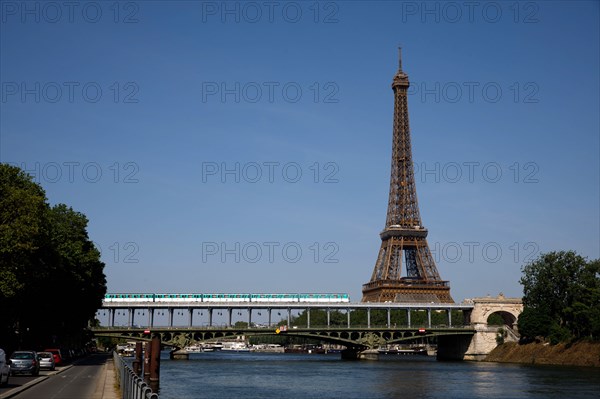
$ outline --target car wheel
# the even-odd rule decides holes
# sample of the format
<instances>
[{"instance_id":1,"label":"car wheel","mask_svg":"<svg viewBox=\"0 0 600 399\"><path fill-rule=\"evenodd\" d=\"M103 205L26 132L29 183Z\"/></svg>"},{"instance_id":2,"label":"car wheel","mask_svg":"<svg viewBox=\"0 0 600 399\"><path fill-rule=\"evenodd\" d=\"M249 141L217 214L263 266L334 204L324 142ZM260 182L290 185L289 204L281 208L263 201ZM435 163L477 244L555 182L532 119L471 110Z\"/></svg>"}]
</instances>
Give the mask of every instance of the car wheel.
<instances>
[{"instance_id":1,"label":"car wheel","mask_svg":"<svg viewBox=\"0 0 600 399\"><path fill-rule=\"evenodd\" d=\"M39 374L39 370L34 371L32 372L32 376L38 376Z\"/></svg>"}]
</instances>

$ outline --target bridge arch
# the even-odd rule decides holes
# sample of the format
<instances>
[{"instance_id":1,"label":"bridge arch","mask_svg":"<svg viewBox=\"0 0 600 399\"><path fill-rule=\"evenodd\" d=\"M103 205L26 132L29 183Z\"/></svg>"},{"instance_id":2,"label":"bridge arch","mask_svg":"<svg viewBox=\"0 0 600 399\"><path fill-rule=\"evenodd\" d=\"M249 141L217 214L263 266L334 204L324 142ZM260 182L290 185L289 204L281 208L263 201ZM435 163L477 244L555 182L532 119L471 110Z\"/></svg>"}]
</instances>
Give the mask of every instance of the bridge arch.
<instances>
[{"instance_id":1,"label":"bridge arch","mask_svg":"<svg viewBox=\"0 0 600 399\"><path fill-rule=\"evenodd\" d=\"M486 325L491 326L490 320L493 316L497 316L502 319L502 325L513 327L515 325L518 318L518 314L515 314L509 311L503 310L494 310L496 311L491 311L486 315L483 316L486 318Z\"/></svg>"},{"instance_id":2,"label":"bridge arch","mask_svg":"<svg viewBox=\"0 0 600 399\"><path fill-rule=\"evenodd\" d=\"M496 297L486 296L488 297L474 298L469 301L474 305L470 316L471 322L474 326L487 327L489 317L494 314L498 314L503 319L504 323L510 327L515 327L519 316L523 310L522 300L519 298L507 298L501 293Z\"/></svg>"}]
</instances>

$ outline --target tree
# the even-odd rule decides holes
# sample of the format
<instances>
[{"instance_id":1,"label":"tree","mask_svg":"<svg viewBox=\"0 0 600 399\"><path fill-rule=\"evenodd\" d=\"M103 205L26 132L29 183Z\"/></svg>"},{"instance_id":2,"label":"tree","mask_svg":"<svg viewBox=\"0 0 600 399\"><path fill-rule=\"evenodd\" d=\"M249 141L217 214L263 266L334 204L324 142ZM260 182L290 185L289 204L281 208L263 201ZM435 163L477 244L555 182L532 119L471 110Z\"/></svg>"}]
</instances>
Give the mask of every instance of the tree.
<instances>
[{"instance_id":1,"label":"tree","mask_svg":"<svg viewBox=\"0 0 600 399\"><path fill-rule=\"evenodd\" d=\"M524 307L523 312L519 315L518 324L519 332L522 336L531 338L540 337L548 337L551 327L555 322L546 311L541 311L538 309L531 307Z\"/></svg>"},{"instance_id":2,"label":"tree","mask_svg":"<svg viewBox=\"0 0 600 399\"><path fill-rule=\"evenodd\" d=\"M88 237L87 228L88 219L84 215L63 204L58 204L50 209L51 239L52 247L57 253L57 261L49 266L49 275L48 280L54 288L56 295L55 302L53 303L54 311L48 309L48 314L56 315L56 309L70 309L72 314L67 323L62 322L63 332L74 332L82 327L86 326L87 322L94 317L96 311L101 305L103 296L106 292L106 281L103 271L104 263L100 261L100 253Z\"/></svg>"},{"instance_id":3,"label":"tree","mask_svg":"<svg viewBox=\"0 0 600 399\"><path fill-rule=\"evenodd\" d=\"M529 338L541 337L548 338L554 343L574 338L590 337L595 338L600 338L600 260L589 261L572 251L543 253L539 258L524 266L522 270L523 274L520 282L523 286L524 292L523 302L524 310L519 319L519 329L522 335Z\"/></svg>"},{"instance_id":4,"label":"tree","mask_svg":"<svg viewBox=\"0 0 600 399\"><path fill-rule=\"evenodd\" d=\"M88 238L86 217L63 204L50 208L43 188L20 169L6 164L0 164L0 319L2 323L0 330L0 340L7 350L20 345L34 347L57 343L53 338L58 336L63 344L69 344L82 337L82 330L98 308L106 289L106 283L99 252Z\"/></svg>"},{"instance_id":5,"label":"tree","mask_svg":"<svg viewBox=\"0 0 600 399\"><path fill-rule=\"evenodd\" d=\"M0 164L0 300L2 309L6 309L5 306L15 304L17 299L23 295L26 289L25 280L34 276L40 262L45 256L48 242L47 227L47 206L45 193L41 187L34 182L31 177L27 175L18 168Z\"/></svg>"}]
</instances>

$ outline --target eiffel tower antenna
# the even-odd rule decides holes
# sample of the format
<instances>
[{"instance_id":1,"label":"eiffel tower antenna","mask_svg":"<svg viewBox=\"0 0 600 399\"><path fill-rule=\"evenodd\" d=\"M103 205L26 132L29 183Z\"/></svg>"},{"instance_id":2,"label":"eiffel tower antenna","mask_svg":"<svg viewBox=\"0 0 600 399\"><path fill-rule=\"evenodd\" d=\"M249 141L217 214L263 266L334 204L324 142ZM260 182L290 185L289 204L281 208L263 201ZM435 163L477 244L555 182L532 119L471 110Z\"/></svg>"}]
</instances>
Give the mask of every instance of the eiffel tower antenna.
<instances>
[{"instance_id":1,"label":"eiffel tower antenna","mask_svg":"<svg viewBox=\"0 0 600 399\"><path fill-rule=\"evenodd\" d=\"M398 57L399 67L399 71L402 71L402 47L399 46L398 49Z\"/></svg>"}]
</instances>

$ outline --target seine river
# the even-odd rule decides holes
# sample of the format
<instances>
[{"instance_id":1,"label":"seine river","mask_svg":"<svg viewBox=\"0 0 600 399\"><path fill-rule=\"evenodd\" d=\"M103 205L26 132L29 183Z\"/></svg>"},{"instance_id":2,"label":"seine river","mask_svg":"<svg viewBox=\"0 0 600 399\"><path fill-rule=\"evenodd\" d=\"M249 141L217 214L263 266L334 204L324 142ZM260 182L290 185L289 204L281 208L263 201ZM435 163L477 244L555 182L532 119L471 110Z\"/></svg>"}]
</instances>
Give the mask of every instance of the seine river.
<instances>
[{"instance_id":1,"label":"seine river","mask_svg":"<svg viewBox=\"0 0 600 399\"><path fill-rule=\"evenodd\" d=\"M260 399L318 399L341 398L347 399L438 398L442 399L495 398L536 398L543 399L554 398L567 399L600 397L600 370L591 368L540 366L467 362L437 362L433 358L417 356L382 356L379 361L342 361L339 354L320 355L218 352L191 354L189 361L173 361L168 359L168 354L164 351L161 361L160 399L233 399L237 398Z\"/></svg>"}]
</instances>

